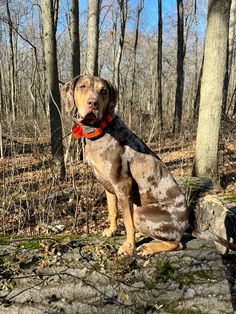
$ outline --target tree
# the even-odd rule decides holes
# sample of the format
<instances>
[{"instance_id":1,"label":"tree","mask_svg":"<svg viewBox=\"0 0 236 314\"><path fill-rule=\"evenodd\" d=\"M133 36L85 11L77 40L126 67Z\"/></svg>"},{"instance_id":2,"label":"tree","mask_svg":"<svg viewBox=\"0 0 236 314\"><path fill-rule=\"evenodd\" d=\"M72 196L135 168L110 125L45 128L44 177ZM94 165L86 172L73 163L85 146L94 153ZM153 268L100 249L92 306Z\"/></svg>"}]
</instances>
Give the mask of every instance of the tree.
<instances>
[{"instance_id":1,"label":"tree","mask_svg":"<svg viewBox=\"0 0 236 314\"><path fill-rule=\"evenodd\" d=\"M132 116L134 97L135 82L136 74L136 67L137 49L138 44L139 28L139 23L141 11L143 10L144 4L144 0L139 0L138 5L136 17L135 30L135 35L133 51L133 62L132 67L133 65L132 72L132 76L131 95L130 106L131 108L129 118L130 122L129 120L130 125L132 125Z\"/></svg>"},{"instance_id":2,"label":"tree","mask_svg":"<svg viewBox=\"0 0 236 314\"><path fill-rule=\"evenodd\" d=\"M13 26L11 15L11 11L9 5L9 1L7 0L6 3L7 14L8 20L9 33L10 53L10 65L9 63L10 71L9 70L10 74L9 80L10 78L11 96L11 106L12 120L15 121L16 115L16 103L15 105L16 99L16 72L15 51L13 41Z\"/></svg>"},{"instance_id":3,"label":"tree","mask_svg":"<svg viewBox=\"0 0 236 314\"><path fill-rule=\"evenodd\" d=\"M88 7L87 28L87 41L86 62L86 73L92 75L98 75L98 61L99 39L99 26L100 12L101 0L89 0L88 3Z\"/></svg>"},{"instance_id":4,"label":"tree","mask_svg":"<svg viewBox=\"0 0 236 314\"><path fill-rule=\"evenodd\" d=\"M175 98L175 109L174 113L173 130L173 134L178 133L180 133L181 129L182 115L183 95L184 85L184 58L185 54L184 41L184 14L183 1L181 0L177 0L177 80Z\"/></svg>"},{"instance_id":5,"label":"tree","mask_svg":"<svg viewBox=\"0 0 236 314\"><path fill-rule=\"evenodd\" d=\"M226 67L227 49L227 43L229 24L229 17L230 1L213 0L209 0L208 7L207 26L205 39L204 60L201 86L200 101L199 116L197 132L195 158L195 162L193 174L202 177L210 177L216 186L218 183L218 166L217 159L218 151L219 133L222 109L223 89L223 85Z\"/></svg>"},{"instance_id":6,"label":"tree","mask_svg":"<svg viewBox=\"0 0 236 314\"><path fill-rule=\"evenodd\" d=\"M62 179L65 177L65 173L64 154L62 140L62 129L60 113L61 113L60 97L58 75L57 58L56 35L56 27L57 23L54 4L55 4L55 0L43 0L42 5L43 21L44 43L47 87L48 97L50 116L51 138L51 149L56 172L56 176Z\"/></svg>"},{"instance_id":7,"label":"tree","mask_svg":"<svg viewBox=\"0 0 236 314\"><path fill-rule=\"evenodd\" d=\"M223 111L226 116L228 112L235 96L236 91L236 87L235 86L231 92L230 89L230 81L232 78L232 71L234 67L234 60L235 36L236 13L236 0L232 0L231 3L230 13L229 26L228 48L227 61L227 67L224 84L224 90L223 107ZM234 113L236 113L236 97L235 100L235 104ZM229 104L229 106L227 109L227 104Z\"/></svg>"},{"instance_id":8,"label":"tree","mask_svg":"<svg viewBox=\"0 0 236 314\"><path fill-rule=\"evenodd\" d=\"M157 102L158 112L158 116L160 123L160 128L162 132L163 130L163 117L162 98L162 0L158 0L158 45L157 64Z\"/></svg>"},{"instance_id":9,"label":"tree","mask_svg":"<svg viewBox=\"0 0 236 314\"><path fill-rule=\"evenodd\" d=\"M120 34L119 38L118 47L116 53L114 65L114 74L113 83L117 90L117 91L119 95L120 79L120 67L123 51L125 35L126 23L127 19L128 5L128 0L117 0L120 10Z\"/></svg>"},{"instance_id":10,"label":"tree","mask_svg":"<svg viewBox=\"0 0 236 314\"><path fill-rule=\"evenodd\" d=\"M71 39L72 55L72 77L74 77L80 74L80 46L79 27L79 5L78 0L71 0L70 17L70 35Z\"/></svg>"}]
</instances>

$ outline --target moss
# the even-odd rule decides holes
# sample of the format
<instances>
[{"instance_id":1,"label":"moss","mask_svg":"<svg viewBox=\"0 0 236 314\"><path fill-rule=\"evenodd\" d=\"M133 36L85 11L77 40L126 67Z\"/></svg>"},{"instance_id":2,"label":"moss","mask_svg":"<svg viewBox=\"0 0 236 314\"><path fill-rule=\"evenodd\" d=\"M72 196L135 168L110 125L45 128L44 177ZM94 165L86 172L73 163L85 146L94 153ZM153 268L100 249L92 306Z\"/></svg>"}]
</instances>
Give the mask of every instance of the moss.
<instances>
[{"instance_id":1,"label":"moss","mask_svg":"<svg viewBox=\"0 0 236 314\"><path fill-rule=\"evenodd\" d=\"M211 270L204 271L202 270L203 271L191 272L190 272L184 275L184 277L177 275L178 276L174 276L173 280L182 285L189 286L189 287L197 284L204 283L207 281L209 281L214 280L213 273Z\"/></svg>"},{"instance_id":2,"label":"moss","mask_svg":"<svg viewBox=\"0 0 236 314\"><path fill-rule=\"evenodd\" d=\"M215 280L214 275L212 270L206 270L208 271L203 270L188 272L184 274L180 274L177 269L178 268L169 262L164 262L162 263L157 265L156 272L156 281L159 282L160 280L164 282L171 281L173 281L181 285L186 286L191 286L208 281L210 281Z\"/></svg>"},{"instance_id":3,"label":"moss","mask_svg":"<svg viewBox=\"0 0 236 314\"><path fill-rule=\"evenodd\" d=\"M157 265L156 272L156 279L159 280L161 279L162 280L165 282L169 280L173 280L173 279L175 276L175 268L171 263L167 261L168 262L162 262L162 263Z\"/></svg>"},{"instance_id":4,"label":"moss","mask_svg":"<svg viewBox=\"0 0 236 314\"><path fill-rule=\"evenodd\" d=\"M34 240L30 239L29 241L25 240L27 241L23 241L17 244L18 248L24 248L31 251L32 250L38 250L40 248L39 241L40 240Z\"/></svg>"},{"instance_id":5,"label":"moss","mask_svg":"<svg viewBox=\"0 0 236 314\"><path fill-rule=\"evenodd\" d=\"M0 236L0 245L5 245L9 244L10 237L4 236Z\"/></svg>"}]
</instances>

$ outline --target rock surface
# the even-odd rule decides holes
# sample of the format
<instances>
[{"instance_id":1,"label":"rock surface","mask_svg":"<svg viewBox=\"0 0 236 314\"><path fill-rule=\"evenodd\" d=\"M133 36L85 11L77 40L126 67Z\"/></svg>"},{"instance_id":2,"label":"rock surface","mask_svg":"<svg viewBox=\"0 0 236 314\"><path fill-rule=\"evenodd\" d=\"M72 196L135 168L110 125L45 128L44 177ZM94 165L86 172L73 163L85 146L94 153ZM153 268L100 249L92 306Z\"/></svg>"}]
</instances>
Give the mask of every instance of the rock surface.
<instances>
[{"instance_id":1,"label":"rock surface","mask_svg":"<svg viewBox=\"0 0 236 314\"><path fill-rule=\"evenodd\" d=\"M116 256L116 250L123 237L115 237L114 243L109 239L104 239L97 237L71 239L61 242L51 240L39 242L41 247L30 249L20 245L0 245L1 270L0 313L13 314L17 313L28 314L55 313L81 313L85 314L100 313L138 313L167 313L206 313L210 314L225 313L233 313L229 287L221 257L213 244L202 240L191 240L186 243L186 248L177 252L164 253L150 257L143 257L139 256L122 258Z\"/></svg>"}]
</instances>

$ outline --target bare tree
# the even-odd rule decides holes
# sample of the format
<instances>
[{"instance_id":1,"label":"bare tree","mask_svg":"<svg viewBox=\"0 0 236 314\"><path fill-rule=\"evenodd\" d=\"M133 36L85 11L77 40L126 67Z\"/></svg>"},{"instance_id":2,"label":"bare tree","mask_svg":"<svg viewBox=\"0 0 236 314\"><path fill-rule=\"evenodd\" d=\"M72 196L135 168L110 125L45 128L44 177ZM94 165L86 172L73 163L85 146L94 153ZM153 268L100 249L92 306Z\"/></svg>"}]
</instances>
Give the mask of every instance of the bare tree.
<instances>
[{"instance_id":1,"label":"bare tree","mask_svg":"<svg viewBox=\"0 0 236 314\"><path fill-rule=\"evenodd\" d=\"M211 178L216 186L218 183L218 151L219 133L222 109L223 89L224 76L226 68L227 48L227 43L229 24L229 19L230 1L213 0L209 0L208 6L207 27L205 40L204 59L200 98L200 107L198 124L195 156L194 175Z\"/></svg>"},{"instance_id":2,"label":"bare tree","mask_svg":"<svg viewBox=\"0 0 236 314\"><path fill-rule=\"evenodd\" d=\"M223 110L222 108L224 114L226 115L230 108L232 101L234 97L235 89L231 92L230 91L230 82L232 71L233 63L233 59L235 40L235 33L236 13L236 0L232 0L231 3L230 15L229 26L228 43L227 64L225 77L224 84ZM227 108L227 104L229 104L229 108Z\"/></svg>"},{"instance_id":3,"label":"bare tree","mask_svg":"<svg viewBox=\"0 0 236 314\"><path fill-rule=\"evenodd\" d=\"M55 164L56 176L62 179L65 177L65 173L64 156L62 140L62 130L60 112L61 111L60 98L58 75L57 60L56 33L55 34L56 29L55 8L54 10L55 0L43 0L42 5L44 35L45 65L46 63L46 72L47 86L48 98L50 114L51 138L51 148L52 152L53 160Z\"/></svg>"},{"instance_id":4,"label":"bare tree","mask_svg":"<svg viewBox=\"0 0 236 314\"><path fill-rule=\"evenodd\" d=\"M10 78L11 97L11 109L12 117L13 121L15 121L16 115L16 106L15 102L16 98L16 82L15 78L16 78L15 59L15 51L13 41L13 25L11 16L11 12L8 0L6 0L6 4L8 23L9 33L10 53L10 61L9 65L10 69L10 75L9 80Z\"/></svg>"},{"instance_id":5,"label":"bare tree","mask_svg":"<svg viewBox=\"0 0 236 314\"><path fill-rule=\"evenodd\" d=\"M70 17L70 32L72 51L72 77L74 77L80 74L80 45L79 26L79 5L78 0L71 0Z\"/></svg>"},{"instance_id":6,"label":"bare tree","mask_svg":"<svg viewBox=\"0 0 236 314\"><path fill-rule=\"evenodd\" d=\"M137 50L139 31L139 22L141 11L143 10L144 4L144 0L139 0L138 5L136 18L135 31L135 35L133 51L133 61L132 78L131 95L131 107L132 107L134 96L135 77L136 73L136 62Z\"/></svg>"},{"instance_id":7,"label":"bare tree","mask_svg":"<svg viewBox=\"0 0 236 314\"><path fill-rule=\"evenodd\" d=\"M139 23L141 11L143 10L144 4L144 0L139 0L138 5L136 17L135 31L135 35L133 51L133 59L132 78L131 92L130 107L131 107L130 114L130 125L132 125L132 113L133 109L134 93L135 85L136 67L137 49L138 44L139 28Z\"/></svg>"},{"instance_id":8,"label":"bare tree","mask_svg":"<svg viewBox=\"0 0 236 314\"><path fill-rule=\"evenodd\" d=\"M185 54L184 41L184 15L183 0L177 0L177 81L175 97L175 107L173 125L173 134L178 133L180 133L181 129L182 115L183 97L184 83L184 58Z\"/></svg>"},{"instance_id":9,"label":"bare tree","mask_svg":"<svg viewBox=\"0 0 236 314\"><path fill-rule=\"evenodd\" d=\"M98 60L99 38L99 26L100 12L101 0L89 0L88 3L88 7L87 28L87 41L86 62L86 67L85 71L87 74L94 75L98 75Z\"/></svg>"},{"instance_id":10,"label":"bare tree","mask_svg":"<svg viewBox=\"0 0 236 314\"><path fill-rule=\"evenodd\" d=\"M114 76L113 83L115 86L119 95L120 79L120 67L123 51L124 42L125 36L126 23L127 19L128 7L128 0L117 0L119 6L120 12L120 34L119 38L118 47L116 53L115 61L114 66Z\"/></svg>"},{"instance_id":11,"label":"bare tree","mask_svg":"<svg viewBox=\"0 0 236 314\"><path fill-rule=\"evenodd\" d=\"M158 0L158 45L157 64L157 100L158 114L158 118L160 122L160 128L162 132L163 130L163 117L162 98L162 0Z\"/></svg>"}]
</instances>

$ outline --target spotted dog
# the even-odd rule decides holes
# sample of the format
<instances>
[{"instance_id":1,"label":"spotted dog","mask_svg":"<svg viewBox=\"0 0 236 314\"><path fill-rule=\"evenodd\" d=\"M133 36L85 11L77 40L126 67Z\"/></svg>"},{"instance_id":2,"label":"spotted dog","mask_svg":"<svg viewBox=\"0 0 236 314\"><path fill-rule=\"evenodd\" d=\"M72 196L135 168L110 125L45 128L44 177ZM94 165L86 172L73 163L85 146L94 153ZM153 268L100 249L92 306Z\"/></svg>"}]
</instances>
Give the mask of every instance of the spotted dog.
<instances>
[{"instance_id":1,"label":"spotted dog","mask_svg":"<svg viewBox=\"0 0 236 314\"><path fill-rule=\"evenodd\" d=\"M180 188L166 167L154 152L149 149L145 143L134 134L114 112L116 101L116 92L109 82L101 78L82 75L66 83L62 90L66 110L71 111L75 105L78 112L78 117L72 132L77 139L82 136L86 138L86 144L85 151L86 157L96 176L105 189L107 198L110 226L102 232L104 236L109 237L113 235L117 228L118 206L122 209L124 223L126 231L126 240L119 249L118 253L132 255L135 251L135 230L154 239L154 242L143 245L142 254L146 255L166 251L177 250L181 248L180 240L183 234L188 227L188 213L185 198ZM196 237L217 242L229 249L236 251L236 245L208 231L201 231L191 230L191 234Z\"/></svg>"},{"instance_id":2,"label":"spotted dog","mask_svg":"<svg viewBox=\"0 0 236 314\"><path fill-rule=\"evenodd\" d=\"M157 240L143 245L142 254L151 254L163 251L177 250L181 247L180 242L182 236L188 226L188 216L185 198L180 188L166 167L156 154L139 138L134 134L114 112L116 101L116 93L111 84L102 78L82 75L66 83L61 91L67 111L71 111L75 105L79 113L73 133L75 137L84 136L86 140L85 152L86 158L96 177L106 190L110 226L102 232L104 236L111 237L117 229L118 204L122 211L126 234L126 240L120 247L118 253L132 255L135 251L135 231Z\"/></svg>"}]
</instances>

